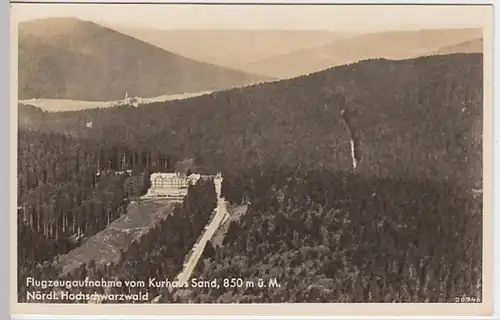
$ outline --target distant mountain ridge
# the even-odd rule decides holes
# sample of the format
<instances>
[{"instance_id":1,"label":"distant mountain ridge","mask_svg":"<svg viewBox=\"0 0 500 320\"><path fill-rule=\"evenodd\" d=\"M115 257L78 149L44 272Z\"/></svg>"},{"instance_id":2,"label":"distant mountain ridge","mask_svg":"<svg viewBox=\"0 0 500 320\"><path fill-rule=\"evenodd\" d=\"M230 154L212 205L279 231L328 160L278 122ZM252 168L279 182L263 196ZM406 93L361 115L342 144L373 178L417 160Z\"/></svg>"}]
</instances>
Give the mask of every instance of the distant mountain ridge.
<instances>
[{"instance_id":1,"label":"distant mountain ridge","mask_svg":"<svg viewBox=\"0 0 500 320\"><path fill-rule=\"evenodd\" d=\"M92 22L71 18L50 18L20 23L19 28L19 99L44 98L95 101L105 101L122 99L127 91L130 96L153 97L163 95L207 91L237 87L268 80L268 78L197 61L180 56Z\"/></svg>"},{"instance_id":2,"label":"distant mountain ridge","mask_svg":"<svg viewBox=\"0 0 500 320\"><path fill-rule=\"evenodd\" d=\"M272 57L302 49L317 47L350 36L348 33L317 30L254 30L249 29L235 30L209 30L205 29L195 30L182 29L178 30L163 30L117 26L109 26L113 29L164 49L196 60L242 70L246 64L255 62Z\"/></svg>"},{"instance_id":3,"label":"distant mountain ridge","mask_svg":"<svg viewBox=\"0 0 500 320\"><path fill-rule=\"evenodd\" d=\"M466 53L483 53L483 47L484 43L482 38L479 38L448 46L441 48L435 52L438 54L443 54Z\"/></svg>"},{"instance_id":4,"label":"distant mountain ridge","mask_svg":"<svg viewBox=\"0 0 500 320\"><path fill-rule=\"evenodd\" d=\"M478 38L482 36L482 29L468 28L470 29L434 29L411 31L393 31L365 34L339 39L329 44L313 48L305 49L266 59L246 65L242 70L252 70L259 74L281 78L290 78L323 70L332 67L369 59L382 58L396 60L413 58L435 54L436 50L445 46L452 45ZM458 50L450 53L463 53Z\"/></svg>"}]
</instances>

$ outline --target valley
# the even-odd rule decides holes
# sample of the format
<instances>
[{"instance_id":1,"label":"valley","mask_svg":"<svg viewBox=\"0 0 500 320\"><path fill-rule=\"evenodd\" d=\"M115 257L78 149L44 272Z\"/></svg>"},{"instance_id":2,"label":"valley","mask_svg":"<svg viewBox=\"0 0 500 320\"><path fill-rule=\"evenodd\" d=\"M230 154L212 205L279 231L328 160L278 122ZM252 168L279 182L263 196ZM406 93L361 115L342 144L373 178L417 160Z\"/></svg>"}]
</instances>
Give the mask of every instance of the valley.
<instances>
[{"instance_id":1,"label":"valley","mask_svg":"<svg viewBox=\"0 0 500 320\"><path fill-rule=\"evenodd\" d=\"M41 110L53 112L68 111L73 111L96 108L111 107L124 103L122 100L110 101L80 101L57 99L30 99L26 100L20 100L19 103L29 105L40 108ZM156 102L160 102L186 99L212 93L209 91L205 91L203 92L168 95L159 96L157 97L140 99L140 105Z\"/></svg>"}]
</instances>

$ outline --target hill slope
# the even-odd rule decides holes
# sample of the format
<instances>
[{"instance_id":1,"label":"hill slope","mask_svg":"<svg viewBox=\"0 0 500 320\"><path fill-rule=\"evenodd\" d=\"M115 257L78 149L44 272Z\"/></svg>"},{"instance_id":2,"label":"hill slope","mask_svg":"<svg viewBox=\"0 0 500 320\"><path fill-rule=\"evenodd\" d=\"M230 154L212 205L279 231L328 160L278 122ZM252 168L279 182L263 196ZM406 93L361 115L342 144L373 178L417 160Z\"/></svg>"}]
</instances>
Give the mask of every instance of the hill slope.
<instances>
[{"instance_id":1,"label":"hill slope","mask_svg":"<svg viewBox=\"0 0 500 320\"><path fill-rule=\"evenodd\" d=\"M335 68L298 78L225 91L185 100L149 104L141 108L124 107L49 114L43 125L50 130L75 131L114 143L126 139L126 143L156 151L166 150L175 155L197 158L209 170L243 170L249 166L270 163L348 171L352 170L349 136L342 119L341 110L347 110L352 128L358 138L360 162L356 172L379 176L421 175L448 180L459 179L480 186L482 143L482 60L481 54L459 54L397 61L371 60ZM83 118L93 120L93 130L86 130L81 122Z\"/></svg>"},{"instance_id":2,"label":"hill slope","mask_svg":"<svg viewBox=\"0 0 500 320\"><path fill-rule=\"evenodd\" d=\"M152 97L161 95L212 90L245 85L263 80L263 77L248 74L230 69L196 61L171 53L131 37L93 23L72 18L49 18L19 24L19 99L48 98L96 101L105 101L122 99L127 91L130 96Z\"/></svg>"},{"instance_id":3,"label":"hill slope","mask_svg":"<svg viewBox=\"0 0 500 320\"><path fill-rule=\"evenodd\" d=\"M437 54L442 54L465 53L482 53L483 51L483 40L484 39L480 38L479 39L475 39L454 45L444 47L436 51Z\"/></svg>"},{"instance_id":4,"label":"hill slope","mask_svg":"<svg viewBox=\"0 0 500 320\"><path fill-rule=\"evenodd\" d=\"M368 34L337 40L330 44L309 49L305 49L267 59L247 65L244 70L252 70L256 73L280 78L287 78L307 74L336 66L372 58L405 59L428 55L443 46L452 45L480 37L482 29L429 29L431 30L387 32Z\"/></svg>"},{"instance_id":5,"label":"hill slope","mask_svg":"<svg viewBox=\"0 0 500 320\"><path fill-rule=\"evenodd\" d=\"M92 260L97 264L102 264L118 260L121 252L131 243L138 240L152 228L172 214L175 204L160 200L149 200L139 205L135 204L129 205L127 213L106 226L106 228L92 237L82 245L66 254L60 257L57 261L63 273L67 274L77 268L82 264L85 264Z\"/></svg>"},{"instance_id":6,"label":"hill slope","mask_svg":"<svg viewBox=\"0 0 500 320\"><path fill-rule=\"evenodd\" d=\"M246 71L252 73L251 69L245 69L247 64L302 49L317 47L348 36L347 34L323 31L281 30L164 30L129 28L118 26L111 26L116 30L169 51L197 60Z\"/></svg>"}]
</instances>

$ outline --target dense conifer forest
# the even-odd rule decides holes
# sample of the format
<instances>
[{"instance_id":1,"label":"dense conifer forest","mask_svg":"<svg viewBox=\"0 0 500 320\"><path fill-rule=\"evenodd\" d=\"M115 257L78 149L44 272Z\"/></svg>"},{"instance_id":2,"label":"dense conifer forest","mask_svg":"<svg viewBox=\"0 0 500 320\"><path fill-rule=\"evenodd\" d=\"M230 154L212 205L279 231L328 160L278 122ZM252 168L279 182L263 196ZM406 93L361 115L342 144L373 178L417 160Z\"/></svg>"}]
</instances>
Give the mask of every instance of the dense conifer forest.
<instances>
[{"instance_id":1,"label":"dense conifer forest","mask_svg":"<svg viewBox=\"0 0 500 320\"><path fill-rule=\"evenodd\" d=\"M148 172L153 171L171 170L168 156L154 155L139 152L127 154L128 150L119 146L106 146L96 141L76 137L63 133L46 133L35 130L20 129L18 135L18 209L17 207L19 281L29 274L33 274L35 268L42 268L52 259L73 249L104 228L111 222L125 213L131 196L144 194L147 189L149 181ZM136 180L133 188L127 188L131 180ZM131 162L120 162L119 159L129 159ZM127 173L125 169L135 168Z\"/></svg>"},{"instance_id":2,"label":"dense conifer forest","mask_svg":"<svg viewBox=\"0 0 500 320\"><path fill-rule=\"evenodd\" d=\"M177 159L194 158L200 173L213 174L220 171L224 175L223 196L232 204L249 203L248 212L238 221L232 222L222 245L207 249L206 259L198 264L196 276L203 278L230 277L249 279L276 279L282 286L269 291L253 288L192 290L181 295L165 294L163 302L358 302L362 301L439 302L452 301L457 295L482 296L482 198L470 190L482 188L482 54L457 54L399 61L371 60L335 68L294 79L230 90L190 99L145 105L138 108L122 107L71 112L48 113L29 106L19 105L20 124L18 172L19 186L19 281L34 268L46 277L59 274L57 270L42 271L56 255L63 254L103 228L127 209L126 175L117 175L116 171L132 169L132 175L141 181L138 193L145 191L148 172L172 170ZM192 188L179 214L174 214L125 251L118 264L105 267L89 265L66 277L174 277L181 267L185 256L208 221L215 204L209 185L201 185L199 190ZM351 129L359 141L359 166L353 171L348 133L342 119L342 110L348 111ZM96 171L104 172L98 179Z\"/></svg>"},{"instance_id":3,"label":"dense conifer forest","mask_svg":"<svg viewBox=\"0 0 500 320\"><path fill-rule=\"evenodd\" d=\"M434 181L426 178L384 178L363 176L345 172L318 171L274 170L261 176L257 167L244 194L251 204L249 211L238 221L232 221L222 246L216 248L213 257L204 261L194 276L205 280L231 278L257 281L262 279L266 285L276 279L280 286L264 288L254 287L193 289L178 302L226 303L279 302L450 302L462 295L473 297L481 297L482 225L481 200L472 196L464 188ZM240 196L224 194L236 201L240 201Z\"/></svg>"}]
</instances>

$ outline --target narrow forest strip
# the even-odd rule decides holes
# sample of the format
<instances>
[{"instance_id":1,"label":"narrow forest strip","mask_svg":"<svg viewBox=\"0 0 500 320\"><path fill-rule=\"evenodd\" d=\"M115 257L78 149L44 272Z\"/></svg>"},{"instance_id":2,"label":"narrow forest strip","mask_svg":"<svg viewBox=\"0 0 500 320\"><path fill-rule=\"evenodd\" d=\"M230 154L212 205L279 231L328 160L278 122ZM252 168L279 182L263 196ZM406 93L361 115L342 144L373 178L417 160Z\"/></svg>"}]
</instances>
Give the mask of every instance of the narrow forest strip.
<instances>
[{"instance_id":1,"label":"narrow forest strip","mask_svg":"<svg viewBox=\"0 0 500 320\"><path fill-rule=\"evenodd\" d=\"M203 235L198 243L193 246L193 252L181 273L177 276L176 280L182 283L188 281L199 260L201 257L207 243L213 236L222 223L229 214L227 211L225 201L221 200L218 205L216 209L216 213L214 217L209 224Z\"/></svg>"},{"instance_id":2,"label":"narrow forest strip","mask_svg":"<svg viewBox=\"0 0 500 320\"><path fill-rule=\"evenodd\" d=\"M243 205L235 206L230 204L227 208L229 214L228 219L223 220L220 226L212 237L211 242L214 247L222 245L225 237L230 226L233 221L239 221L241 217L245 215L248 209L248 205L247 204Z\"/></svg>"},{"instance_id":3,"label":"narrow forest strip","mask_svg":"<svg viewBox=\"0 0 500 320\"><path fill-rule=\"evenodd\" d=\"M183 283L188 281L196 267L199 260L202 256L207 242L212 239L212 238L221 225L227 221L229 217L229 213L228 213L225 199L221 198L222 179L216 179L214 183L217 199L217 206L213 212L214 214L212 219L208 222L201 235L195 243L190 251L186 255L187 261L183 266L181 270L175 279L178 283ZM162 296L161 293L152 300L153 303L158 303ZM173 289L171 286L169 289Z\"/></svg>"},{"instance_id":4,"label":"narrow forest strip","mask_svg":"<svg viewBox=\"0 0 500 320\"><path fill-rule=\"evenodd\" d=\"M161 220L165 219L172 214L175 204L164 200L145 200L137 204L130 204L127 214L114 221L103 230L88 240L81 246L60 257L57 262L61 268L63 274L68 274L81 265L86 264L93 260L98 264L109 262L115 263L119 257L121 251L127 248L130 243L141 238L145 234Z\"/></svg>"},{"instance_id":5,"label":"narrow forest strip","mask_svg":"<svg viewBox=\"0 0 500 320\"><path fill-rule=\"evenodd\" d=\"M228 214L227 210L225 209L225 205L223 206L219 204L215 210L215 214L212 220L208 223L206 228L202 234L198 241L196 241L191 250L186 254L187 262L183 265L182 269L176 277L175 280L178 283L184 283L188 282L199 261L203 254L206 245L208 241L212 238L215 233L227 216ZM153 298L152 303L158 303L162 297L163 293ZM174 286L167 289L171 292L175 290Z\"/></svg>"}]
</instances>

